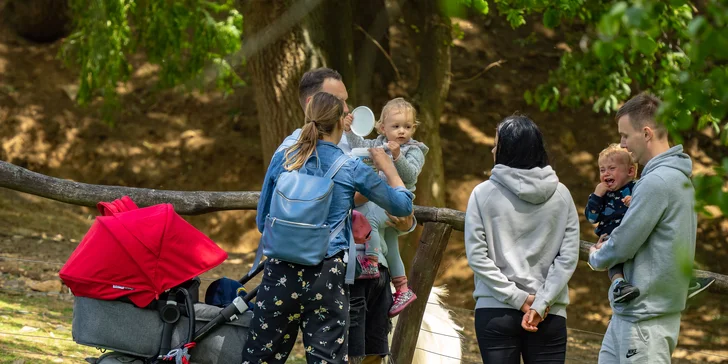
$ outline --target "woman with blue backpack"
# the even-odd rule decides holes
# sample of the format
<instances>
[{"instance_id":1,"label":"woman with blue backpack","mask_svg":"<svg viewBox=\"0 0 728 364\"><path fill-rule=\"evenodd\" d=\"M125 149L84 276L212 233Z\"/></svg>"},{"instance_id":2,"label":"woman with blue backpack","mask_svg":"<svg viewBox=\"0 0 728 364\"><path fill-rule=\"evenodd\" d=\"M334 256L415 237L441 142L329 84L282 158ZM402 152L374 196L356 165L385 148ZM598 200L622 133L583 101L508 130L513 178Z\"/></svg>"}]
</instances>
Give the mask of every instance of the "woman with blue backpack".
<instances>
[{"instance_id":1,"label":"woman with blue backpack","mask_svg":"<svg viewBox=\"0 0 728 364\"><path fill-rule=\"evenodd\" d=\"M275 154L266 174L258 206L257 224L262 236L259 251L269 258L265 265L248 337L243 353L243 363L285 363L301 328L308 363L347 363L349 304L349 284L353 283L354 253L351 225L351 212L354 195L357 191L395 216L408 216L412 211L413 194L406 189L389 156L381 149L370 149L375 166L387 176L387 182L380 178L373 169L357 159L350 159L337 145L348 122L344 102L329 93L319 92L313 96L306 108L305 123L298 141L292 146Z\"/></svg>"}]
</instances>

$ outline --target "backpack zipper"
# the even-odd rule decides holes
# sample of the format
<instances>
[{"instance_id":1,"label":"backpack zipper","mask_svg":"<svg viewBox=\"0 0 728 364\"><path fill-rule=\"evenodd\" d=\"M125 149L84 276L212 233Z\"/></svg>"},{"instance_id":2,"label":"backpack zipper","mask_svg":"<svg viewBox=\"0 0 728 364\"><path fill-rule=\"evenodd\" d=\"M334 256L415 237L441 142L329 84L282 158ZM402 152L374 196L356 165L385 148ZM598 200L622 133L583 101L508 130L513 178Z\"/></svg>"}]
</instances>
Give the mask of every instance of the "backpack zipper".
<instances>
[{"instance_id":1,"label":"backpack zipper","mask_svg":"<svg viewBox=\"0 0 728 364\"><path fill-rule=\"evenodd\" d=\"M329 195L333 189L333 183L328 190L322 195L314 199L306 200L297 199L293 199L289 198L286 196L281 192L277 190L276 191L277 194L288 201L297 201L301 202L316 201L324 199L329 196Z\"/></svg>"},{"instance_id":2,"label":"backpack zipper","mask_svg":"<svg viewBox=\"0 0 728 364\"><path fill-rule=\"evenodd\" d=\"M271 222L271 226L272 228L277 220L283 221L284 224L289 224L296 225L313 228L324 227L328 226L328 224L324 224L320 226L319 225L304 223L297 222L279 219L278 219L274 217Z\"/></svg>"}]
</instances>

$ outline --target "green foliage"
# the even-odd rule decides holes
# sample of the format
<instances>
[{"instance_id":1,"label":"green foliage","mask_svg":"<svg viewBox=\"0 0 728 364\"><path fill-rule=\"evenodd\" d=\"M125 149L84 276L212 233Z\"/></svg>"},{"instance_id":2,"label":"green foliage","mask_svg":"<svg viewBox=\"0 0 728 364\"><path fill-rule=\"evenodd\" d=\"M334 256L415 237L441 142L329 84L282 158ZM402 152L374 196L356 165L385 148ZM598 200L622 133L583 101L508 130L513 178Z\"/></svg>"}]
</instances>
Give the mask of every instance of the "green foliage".
<instances>
[{"instance_id":1,"label":"green foliage","mask_svg":"<svg viewBox=\"0 0 728 364\"><path fill-rule=\"evenodd\" d=\"M664 123L675 141L682 142L682 135L687 131L704 129L710 125L723 146L728 144L728 3L721 0L692 1L680 0L649 0L590 2L586 4L579 0L494 0L500 13L515 27L525 24L525 14L542 13L545 27L555 27L566 19L582 22L586 27L585 36L570 48L577 51L563 53L558 69L551 72L548 82L531 91L525 91L524 98L530 104L537 104L541 110L555 111L558 106L576 106L591 103L595 112L614 113L622 103L639 91L650 91L664 100L657 119ZM718 205L724 214L728 214L728 200L724 187L728 181L728 160L724 160L722 167L716 169L714 174L694 177L699 209L707 205Z\"/></svg>"},{"instance_id":2,"label":"green foliage","mask_svg":"<svg viewBox=\"0 0 728 364\"><path fill-rule=\"evenodd\" d=\"M488 1L484 0L440 0L440 8L444 15L451 17L465 17L470 9L480 15L487 15L489 11Z\"/></svg>"},{"instance_id":3,"label":"green foliage","mask_svg":"<svg viewBox=\"0 0 728 364\"><path fill-rule=\"evenodd\" d=\"M98 95L103 97L105 109L109 111L118 108L118 95L116 90L119 83L128 80L133 70L128 57L139 51L145 52L148 62L159 66L159 81L161 87L172 87L182 84L203 87L201 75L205 67L214 66L217 72L216 87L229 92L232 86L240 80L224 57L238 50L241 46L242 16L235 8L233 0L221 0L217 1L197 0L172 1L166 0L70 0L74 23L74 31L67 39L62 49L62 56L68 63L79 66L80 72L79 103L86 104ZM189 84L191 79L198 82Z\"/></svg>"},{"instance_id":4,"label":"green foliage","mask_svg":"<svg viewBox=\"0 0 728 364\"><path fill-rule=\"evenodd\" d=\"M715 205L719 207L723 216L728 216L728 194L723 187L728 179L728 158L724 158L722 162L721 166L714 168L715 174L706 174L698 175L693 178L693 184L696 191L696 195L701 197L697 202L697 210L708 216L712 215L704 208L708 205Z\"/></svg>"},{"instance_id":5,"label":"green foliage","mask_svg":"<svg viewBox=\"0 0 728 364\"><path fill-rule=\"evenodd\" d=\"M513 28L526 24L526 16L533 14L543 14L543 24L548 28L554 28L561 24L562 19L578 19L585 20L591 18L591 10L586 7L587 3L595 3L584 0L494 0L500 14L505 16ZM593 4L589 4L589 6L596 6Z\"/></svg>"}]
</instances>

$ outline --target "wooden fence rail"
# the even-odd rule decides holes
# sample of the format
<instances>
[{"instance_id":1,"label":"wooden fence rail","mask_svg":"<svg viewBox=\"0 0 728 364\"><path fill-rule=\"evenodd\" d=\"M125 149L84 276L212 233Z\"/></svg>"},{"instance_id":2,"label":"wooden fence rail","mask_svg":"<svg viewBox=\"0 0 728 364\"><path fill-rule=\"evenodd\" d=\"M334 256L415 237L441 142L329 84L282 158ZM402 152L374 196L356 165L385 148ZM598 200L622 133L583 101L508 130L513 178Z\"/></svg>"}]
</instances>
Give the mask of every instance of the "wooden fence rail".
<instances>
[{"instance_id":1,"label":"wooden fence rail","mask_svg":"<svg viewBox=\"0 0 728 364\"><path fill-rule=\"evenodd\" d=\"M173 191L117 186L87 184L43 175L0 160L0 187L6 188L80 206L95 207L99 201L111 201L126 195L130 197L140 206L148 206L160 203L171 203L180 215L196 215L218 211L233 210L253 210L257 208L259 192L246 192ZM441 260L432 258L442 256L446 248L452 228L461 232L464 227L464 212L447 208L415 206L415 216L419 222L425 226L415 258L411 275L414 290L424 298L428 296ZM422 299L414 302L401 316L395 329L395 339L392 349L395 363L406 363L410 362L414 352L427 299ZM728 276L707 271L695 270L694 274L699 277L713 277L717 280L708 290L714 293L728 295ZM581 241L580 250L580 260L587 260L591 242Z\"/></svg>"}]
</instances>

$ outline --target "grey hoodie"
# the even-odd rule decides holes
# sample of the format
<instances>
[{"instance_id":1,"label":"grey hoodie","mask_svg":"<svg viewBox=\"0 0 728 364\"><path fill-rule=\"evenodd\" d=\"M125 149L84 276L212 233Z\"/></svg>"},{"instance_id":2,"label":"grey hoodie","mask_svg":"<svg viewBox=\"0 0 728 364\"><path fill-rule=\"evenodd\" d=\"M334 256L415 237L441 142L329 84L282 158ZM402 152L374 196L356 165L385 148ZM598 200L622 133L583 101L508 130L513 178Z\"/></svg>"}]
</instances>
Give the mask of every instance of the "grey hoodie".
<instances>
[{"instance_id":1,"label":"grey hoodie","mask_svg":"<svg viewBox=\"0 0 728 364\"><path fill-rule=\"evenodd\" d=\"M645 167L634 189L630 206L619 227L614 230L602 248L589 256L589 263L594 269L603 270L623 262L625 279L640 290L640 296L628 303L613 303L611 295L613 313L629 321L635 322L680 312L685 308L689 278L694 258L696 238L697 218L695 211L694 189L691 181L692 163L689 156L684 153L681 145L677 145L650 160Z\"/></svg>"},{"instance_id":2,"label":"grey hoodie","mask_svg":"<svg viewBox=\"0 0 728 364\"><path fill-rule=\"evenodd\" d=\"M476 308L511 308L519 310L530 294L535 294L535 301L531 307L544 317L546 307L550 307L550 314L566 317L566 306L569 302L567 284L577 266L579 251L579 221L576 208L569 191L559 180L552 168L515 169L498 164L493 168L491 179L476 186L470 197L465 218L465 246L469 264L475 274L475 290Z\"/></svg>"}]
</instances>

